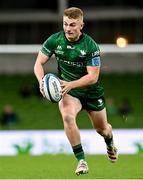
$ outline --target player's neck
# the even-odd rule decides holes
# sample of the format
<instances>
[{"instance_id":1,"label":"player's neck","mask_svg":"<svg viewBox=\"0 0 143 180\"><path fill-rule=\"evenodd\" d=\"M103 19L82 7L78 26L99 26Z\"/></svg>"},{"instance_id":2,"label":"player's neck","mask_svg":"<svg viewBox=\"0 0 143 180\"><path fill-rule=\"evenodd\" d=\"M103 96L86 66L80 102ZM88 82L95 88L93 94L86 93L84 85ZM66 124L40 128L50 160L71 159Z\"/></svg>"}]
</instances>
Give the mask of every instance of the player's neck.
<instances>
[{"instance_id":1,"label":"player's neck","mask_svg":"<svg viewBox=\"0 0 143 180\"><path fill-rule=\"evenodd\" d=\"M76 37L78 38L70 39L65 36L65 38L66 38L68 42L73 43L75 43L79 41L83 38L83 33L81 32L82 33L78 35L80 36Z\"/></svg>"}]
</instances>

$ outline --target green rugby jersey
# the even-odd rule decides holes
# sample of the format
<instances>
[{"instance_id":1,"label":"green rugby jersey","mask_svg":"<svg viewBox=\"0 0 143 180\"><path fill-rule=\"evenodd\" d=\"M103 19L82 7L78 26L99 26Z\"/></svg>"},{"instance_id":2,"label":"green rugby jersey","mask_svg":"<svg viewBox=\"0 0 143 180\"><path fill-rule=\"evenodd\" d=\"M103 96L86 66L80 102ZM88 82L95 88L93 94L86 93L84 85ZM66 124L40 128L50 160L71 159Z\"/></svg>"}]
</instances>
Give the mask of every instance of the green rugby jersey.
<instances>
[{"instance_id":1,"label":"green rugby jersey","mask_svg":"<svg viewBox=\"0 0 143 180\"><path fill-rule=\"evenodd\" d=\"M99 47L91 37L86 34L83 33L79 40L75 42L71 42L67 40L65 36L63 31L61 31L50 36L44 43L41 50L44 54L50 57L54 54L58 64L58 69L59 77L64 80L67 81L71 81L76 80L87 74L87 71L86 66L100 66L100 61L97 62L93 60L95 57L100 59L100 51ZM69 94L76 93L76 94L89 96L89 98L93 98L91 97L97 98L103 95L103 87L100 86L99 82L95 83L97 84L90 85L86 87L79 88L73 89L69 92Z\"/></svg>"}]
</instances>

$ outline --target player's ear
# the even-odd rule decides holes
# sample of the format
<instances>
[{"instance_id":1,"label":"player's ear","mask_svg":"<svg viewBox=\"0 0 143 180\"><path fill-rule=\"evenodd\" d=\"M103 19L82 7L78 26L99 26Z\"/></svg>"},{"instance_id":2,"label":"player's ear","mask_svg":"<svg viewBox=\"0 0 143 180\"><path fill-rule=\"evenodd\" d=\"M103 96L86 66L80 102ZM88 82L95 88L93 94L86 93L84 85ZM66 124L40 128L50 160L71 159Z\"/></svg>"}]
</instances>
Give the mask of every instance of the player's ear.
<instances>
[{"instance_id":1,"label":"player's ear","mask_svg":"<svg viewBox=\"0 0 143 180\"><path fill-rule=\"evenodd\" d=\"M82 30L84 26L84 21L81 25L81 30Z\"/></svg>"}]
</instances>

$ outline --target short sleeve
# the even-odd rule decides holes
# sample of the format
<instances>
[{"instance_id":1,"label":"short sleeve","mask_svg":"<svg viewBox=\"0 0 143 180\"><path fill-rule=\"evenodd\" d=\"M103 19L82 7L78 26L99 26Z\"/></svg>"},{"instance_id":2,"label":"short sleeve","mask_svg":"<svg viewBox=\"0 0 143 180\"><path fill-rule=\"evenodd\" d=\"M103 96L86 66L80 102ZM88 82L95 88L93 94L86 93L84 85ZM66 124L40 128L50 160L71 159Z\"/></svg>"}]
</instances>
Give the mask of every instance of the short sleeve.
<instances>
[{"instance_id":1,"label":"short sleeve","mask_svg":"<svg viewBox=\"0 0 143 180\"><path fill-rule=\"evenodd\" d=\"M101 65L100 56L100 50L98 45L93 41L90 43L90 47L87 60L87 66L100 66Z\"/></svg>"},{"instance_id":2,"label":"short sleeve","mask_svg":"<svg viewBox=\"0 0 143 180\"><path fill-rule=\"evenodd\" d=\"M43 53L49 57L51 57L54 52L55 46L55 40L52 34L43 44L41 50Z\"/></svg>"}]
</instances>

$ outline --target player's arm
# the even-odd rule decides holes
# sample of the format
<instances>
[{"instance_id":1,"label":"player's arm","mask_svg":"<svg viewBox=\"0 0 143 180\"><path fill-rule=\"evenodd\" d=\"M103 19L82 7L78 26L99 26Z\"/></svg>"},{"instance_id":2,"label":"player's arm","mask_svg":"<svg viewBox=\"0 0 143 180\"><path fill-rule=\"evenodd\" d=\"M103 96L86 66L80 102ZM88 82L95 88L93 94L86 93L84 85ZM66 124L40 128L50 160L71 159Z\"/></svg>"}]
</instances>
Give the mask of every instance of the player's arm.
<instances>
[{"instance_id":1,"label":"player's arm","mask_svg":"<svg viewBox=\"0 0 143 180\"><path fill-rule=\"evenodd\" d=\"M100 66L87 66L87 74L79 79L75 81L73 81L73 88L77 88L86 86L94 84L98 81L98 79L100 71Z\"/></svg>"},{"instance_id":2,"label":"player's arm","mask_svg":"<svg viewBox=\"0 0 143 180\"><path fill-rule=\"evenodd\" d=\"M43 44L41 49L38 54L34 67L34 71L35 75L37 78L39 82L40 91L44 97L43 85L43 81L42 79L44 76L44 65L52 55L54 53L55 43L55 39L56 39L55 35L51 35Z\"/></svg>"},{"instance_id":3,"label":"player's arm","mask_svg":"<svg viewBox=\"0 0 143 180\"><path fill-rule=\"evenodd\" d=\"M34 72L39 82L41 81L41 80L44 76L44 69L43 67L44 65L53 54L54 53L55 43L55 39L56 39L55 35L51 35L43 44L41 49L38 54L34 67Z\"/></svg>"},{"instance_id":4,"label":"player's arm","mask_svg":"<svg viewBox=\"0 0 143 180\"><path fill-rule=\"evenodd\" d=\"M46 62L48 61L49 57L45 55L45 54L40 51L39 51L36 61L34 65L34 72L37 79L38 79L40 91L43 95L44 97L43 90L43 86L42 79L44 76L44 67L43 67Z\"/></svg>"},{"instance_id":5,"label":"player's arm","mask_svg":"<svg viewBox=\"0 0 143 180\"><path fill-rule=\"evenodd\" d=\"M40 82L44 75L44 68L43 67L44 65L48 60L49 59L48 56L47 56L43 53L40 51L39 51L34 67L34 71L35 75L37 78L39 82Z\"/></svg>"},{"instance_id":6,"label":"player's arm","mask_svg":"<svg viewBox=\"0 0 143 180\"><path fill-rule=\"evenodd\" d=\"M73 81L73 88L83 87L86 86L94 84L98 81L100 71L100 67L101 63L100 60L100 56L98 55L99 56L94 56L89 60L86 69L87 67L87 74L79 79L80 80Z\"/></svg>"},{"instance_id":7,"label":"player's arm","mask_svg":"<svg viewBox=\"0 0 143 180\"><path fill-rule=\"evenodd\" d=\"M87 74L79 79L74 81L69 82L63 81L61 82L62 86L62 91L63 95L71 90L71 89L83 87L94 84L98 81L98 79L100 71L100 66L87 66Z\"/></svg>"}]
</instances>

